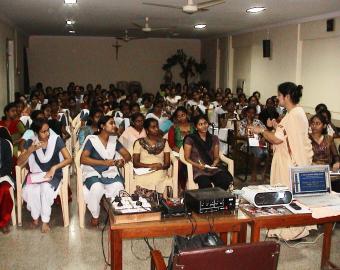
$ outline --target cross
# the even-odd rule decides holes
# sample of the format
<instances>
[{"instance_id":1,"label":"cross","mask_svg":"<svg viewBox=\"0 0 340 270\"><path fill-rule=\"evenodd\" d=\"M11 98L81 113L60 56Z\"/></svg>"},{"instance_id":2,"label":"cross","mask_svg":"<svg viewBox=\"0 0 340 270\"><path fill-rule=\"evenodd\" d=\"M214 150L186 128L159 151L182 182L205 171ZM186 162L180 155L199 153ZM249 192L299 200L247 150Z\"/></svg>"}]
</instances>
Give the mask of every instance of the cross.
<instances>
[{"instance_id":1,"label":"cross","mask_svg":"<svg viewBox=\"0 0 340 270\"><path fill-rule=\"evenodd\" d=\"M118 52L120 47L121 47L123 46L118 44L118 40L116 40L116 44L111 46L114 47L116 50L116 60L118 60Z\"/></svg>"}]
</instances>

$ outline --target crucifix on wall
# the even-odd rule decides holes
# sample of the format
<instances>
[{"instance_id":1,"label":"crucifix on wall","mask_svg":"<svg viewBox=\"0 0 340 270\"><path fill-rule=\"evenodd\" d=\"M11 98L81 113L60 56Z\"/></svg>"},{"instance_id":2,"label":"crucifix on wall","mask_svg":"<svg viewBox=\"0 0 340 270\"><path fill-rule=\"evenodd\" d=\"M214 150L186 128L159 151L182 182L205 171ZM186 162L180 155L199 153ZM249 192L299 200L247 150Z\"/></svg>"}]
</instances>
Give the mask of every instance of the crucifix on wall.
<instances>
[{"instance_id":1,"label":"crucifix on wall","mask_svg":"<svg viewBox=\"0 0 340 270\"><path fill-rule=\"evenodd\" d=\"M112 48L113 46L116 50L116 60L118 60L118 56L119 48L123 46L121 45L119 45L118 40L116 40L116 44L112 45Z\"/></svg>"}]
</instances>

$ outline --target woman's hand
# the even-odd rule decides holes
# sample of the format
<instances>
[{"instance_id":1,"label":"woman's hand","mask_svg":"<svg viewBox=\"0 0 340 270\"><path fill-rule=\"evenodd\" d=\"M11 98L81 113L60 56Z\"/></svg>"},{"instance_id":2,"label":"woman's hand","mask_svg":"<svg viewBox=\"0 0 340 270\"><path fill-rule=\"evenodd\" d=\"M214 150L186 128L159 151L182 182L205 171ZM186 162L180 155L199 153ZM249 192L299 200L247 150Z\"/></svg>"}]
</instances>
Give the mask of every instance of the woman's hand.
<instances>
[{"instance_id":1,"label":"woman's hand","mask_svg":"<svg viewBox=\"0 0 340 270\"><path fill-rule=\"evenodd\" d=\"M110 160L104 160L104 166L109 166L107 167L115 166L116 161L112 159L108 159Z\"/></svg>"},{"instance_id":2,"label":"woman's hand","mask_svg":"<svg viewBox=\"0 0 340 270\"><path fill-rule=\"evenodd\" d=\"M36 141L35 143L34 141L28 149L28 151L32 153L41 148L42 148L43 144L39 141Z\"/></svg>"},{"instance_id":3,"label":"woman's hand","mask_svg":"<svg viewBox=\"0 0 340 270\"><path fill-rule=\"evenodd\" d=\"M249 131L254 134L259 134L263 132L265 130L261 127L257 126L251 126L250 128L249 126Z\"/></svg>"},{"instance_id":4,"label":"woman's hand","mask_svg":"<svg viewBox=\"0 0 340 270\"><path fill-rule=\"evenodd\" d=\"M49 171L48 171L44 177L44 178L48 179L48 181L52 180L52 179L54 175L56 170L54 166L52 166Z\"/></svg>"},{"instance_id":5,"label":"woman's hand","mask_svg":"<svg viewBox=\"0 0 340 270\"><path fill-rule=\"evenodd\" d=\"M338 171L340 168L340 162L336 162L333 166L332 171Z\"/></svg>"},{"instance_id":6,"label":"woman's hand","mask_svg":"<svg viewBox=\"0 0 340 270\"><path fill-rule=\"evenodd\" d=\"M157 170L155 171L160 170L163 168L163 165L160 163L154 163L150 165L150 168L153 170Z\"/></svg>"},{"instance_id":7,"label":"woman's hand","mask_svg":"<svg viewBox=\"0 0 340 270\"><path fill-rule=\"evenodd\" d=\"M116 165L119 169L120 168L124 167L125 163L125 160L123 159L117 159L119 160L114 160L115 164L115 167Z\"/></svg>"}]
</instances>

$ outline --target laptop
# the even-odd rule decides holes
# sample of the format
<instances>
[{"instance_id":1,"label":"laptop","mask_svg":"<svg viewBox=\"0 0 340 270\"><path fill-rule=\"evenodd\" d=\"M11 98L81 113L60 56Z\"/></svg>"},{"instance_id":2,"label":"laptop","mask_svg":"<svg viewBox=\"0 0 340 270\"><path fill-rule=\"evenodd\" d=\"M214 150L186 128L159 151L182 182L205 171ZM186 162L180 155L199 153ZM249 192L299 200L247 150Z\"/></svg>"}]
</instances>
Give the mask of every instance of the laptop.
<instances>
[{"instance_id":1,"label":"laptop","mask_svg":"<svg viewBox=\"0 0 340 270\"><path fill-rule=\"evenodd\" d=\"M290 177L291 187L293 198L297 200L306 206L321 207L329 206L340 205L340 197L336 194L331 193L330 169L328 165L312 165L312 166L290 167Z\"/></svg>"}]
</instances>

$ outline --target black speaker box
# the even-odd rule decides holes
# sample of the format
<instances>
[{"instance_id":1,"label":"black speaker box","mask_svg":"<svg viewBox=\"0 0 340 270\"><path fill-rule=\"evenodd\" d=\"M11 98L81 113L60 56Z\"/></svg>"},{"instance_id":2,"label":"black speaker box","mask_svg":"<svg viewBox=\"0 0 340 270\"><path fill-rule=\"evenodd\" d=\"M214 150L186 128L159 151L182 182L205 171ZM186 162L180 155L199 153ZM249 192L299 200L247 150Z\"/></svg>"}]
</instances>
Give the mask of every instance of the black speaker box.
<instances>
[{"instance_id":1,"label":"black speaker box","mask_svg":"<svg viewBox=\"0 0 340 270\"><path fill-rule=\"evenodd\" d=\"M331 19L327 20L327 32L331 32L334 31L334 24L335 20L334 19Z\"/></svg>"},{"instance_id":2,"label":"black speaker box","mask_svg":"<svg viewBox=\"0 0 340 270\"><path fill-rule=\"evenodd\" d=\"M263 40L263 57L266 58L270 58L271 54L271 44L270 40Z\"/></svg>"}]
</instances>

